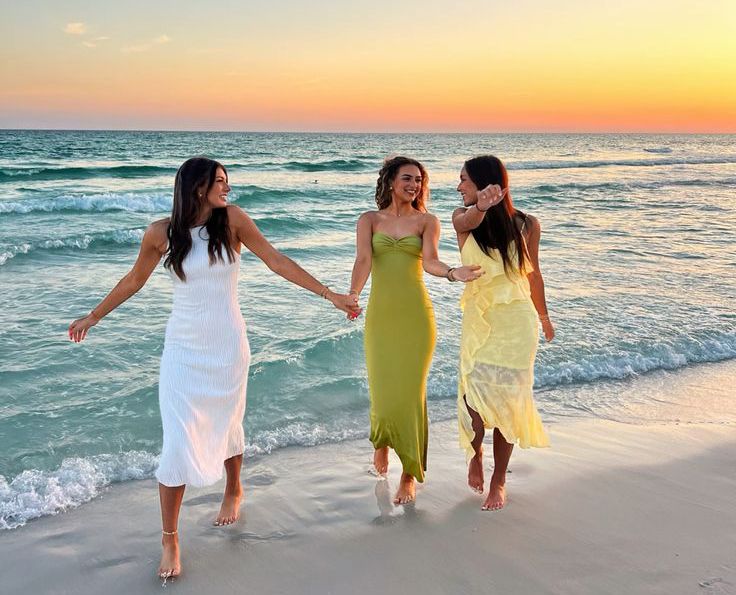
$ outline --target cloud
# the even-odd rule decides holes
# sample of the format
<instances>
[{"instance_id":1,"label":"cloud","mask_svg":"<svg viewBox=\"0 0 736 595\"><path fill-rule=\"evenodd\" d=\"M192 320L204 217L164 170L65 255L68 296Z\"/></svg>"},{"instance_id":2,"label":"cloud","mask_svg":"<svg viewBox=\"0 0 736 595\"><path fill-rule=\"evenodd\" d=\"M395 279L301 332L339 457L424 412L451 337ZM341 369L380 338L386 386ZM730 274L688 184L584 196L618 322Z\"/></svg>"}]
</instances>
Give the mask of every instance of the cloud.
<instances>
[{"instance_id":1,"label":"cloud","mask_svg":"<svg viewBox=\"0 0 736 595\"><path fill-rule=\"evenodd\" d=\"M99 37L92 38L81 42L82 45L89 48L94 48L98 46L98 42L105 41L111 39L107 36L97 36Z\"/></svg>"},{"instance_id":2,"label":"cloud","mask_svg":"<svg viewBox=\"0 0 736 595\"><path fill-rule=\"evenodd\" d=\"M71 22L66 24L64 28L64 32L71 35L83 35L86 31L86 24L82 22Z\"/></svg>"},{"instance_id":3,"label":"cloud","mask_svg":"<svg viewBox=\"0 0 736 595\"><path fill-rule=\"evenodd\" d=\"M144 43L135 45L127 46L120 49L124 53L139 53L143 52L148 51L156 45L160 45L168 43L173 40L166 34L162 34L149 42Z\"/></svg>"}]
</instances>

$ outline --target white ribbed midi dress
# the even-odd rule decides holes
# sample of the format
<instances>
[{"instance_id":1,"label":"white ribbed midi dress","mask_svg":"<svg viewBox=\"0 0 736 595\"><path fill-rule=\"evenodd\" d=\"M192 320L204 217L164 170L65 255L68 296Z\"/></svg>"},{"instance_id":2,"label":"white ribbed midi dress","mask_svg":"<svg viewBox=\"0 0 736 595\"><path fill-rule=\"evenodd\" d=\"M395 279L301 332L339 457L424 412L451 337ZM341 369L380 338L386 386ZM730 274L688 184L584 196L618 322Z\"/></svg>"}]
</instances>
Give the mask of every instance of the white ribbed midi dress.
<instances>
[{"instance_id":1,"label":"white ribbed midi dress","mask_svg":"<svg viewBox=\"0 0 736 595\"><path fill-rule=\"evenodd\" d=\"M240 255L231 264L223 250L224 263L219 261L210 265L207 251L208 235L204 226L191 229L193 246L182 263L187 280L182 281L171 271L174 287L173 309L166 328L165 343L160 366L159 399L163 430L163 446L156 478L165 486L207 486L222 478L223 460L244 452L244 432L242 423L245 411L247 382L250 353L245 324L237 299L237 287L240 264Z\"/></svg>"}]
</instances>

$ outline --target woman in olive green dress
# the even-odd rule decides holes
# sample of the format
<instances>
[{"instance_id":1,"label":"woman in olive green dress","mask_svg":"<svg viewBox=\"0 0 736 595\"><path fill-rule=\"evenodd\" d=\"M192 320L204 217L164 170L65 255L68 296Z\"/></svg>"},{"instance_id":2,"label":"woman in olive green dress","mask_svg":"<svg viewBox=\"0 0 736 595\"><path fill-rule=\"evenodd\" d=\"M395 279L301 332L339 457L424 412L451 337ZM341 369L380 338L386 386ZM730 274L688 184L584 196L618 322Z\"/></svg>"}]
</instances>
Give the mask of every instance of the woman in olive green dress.
<instances>
[{"instance_id":1,"label":"woman in olive green dress","mask_svg":"<svg viewBox=\"0 0 736 595\"><path fill-rule=\"evenodd\" d=\"M388 466L388 450L393 447L403 466L400 485L394 499L395 504L404 504L415 500L415 481L423 482L427 456L428 424L426 402L426 381L435 344L435 325L432 305L423 282L423 270L432 275L454 281L469 281L480 277L479 266L450 267L439 260L437 252L440 228L438 219L426 211L425 204L429 194L427 172L417 160L398 156L387 160L379 173L375 196L378 210L361 214L357 226L357 252L351 280L351 293L358 297L370 274L372 282L365 323L365 348L370 397L371 441L375 449L374 464L377 472L385 476Z\"/></svg>"}]
</instances>

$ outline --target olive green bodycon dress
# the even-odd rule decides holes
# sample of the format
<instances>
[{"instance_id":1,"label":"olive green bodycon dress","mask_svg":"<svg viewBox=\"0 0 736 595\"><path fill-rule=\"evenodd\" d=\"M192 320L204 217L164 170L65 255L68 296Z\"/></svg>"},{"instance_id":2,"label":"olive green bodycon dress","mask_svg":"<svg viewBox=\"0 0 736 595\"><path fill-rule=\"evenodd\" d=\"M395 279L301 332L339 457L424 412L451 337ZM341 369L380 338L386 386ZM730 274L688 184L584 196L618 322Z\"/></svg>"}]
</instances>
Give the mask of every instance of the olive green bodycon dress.
<instances>
[{"instance_id":1,"label":"olive green bodycon dress","mask_svg":"<svg viewBox=\"0 0 736 595\"><path fill-rule=\"evenodd\" d=\"M371 441L376 449L388 446L394 449L402 463L404 470L422 483L427 460L428 423L426 400L426 383L435 344L435 323L432 305L423 282L422 253L422 239L413 234L398 239L377 231L372 237L372 282L365 323L365 348L370 398Z\"/></svg>"}]
</instances>

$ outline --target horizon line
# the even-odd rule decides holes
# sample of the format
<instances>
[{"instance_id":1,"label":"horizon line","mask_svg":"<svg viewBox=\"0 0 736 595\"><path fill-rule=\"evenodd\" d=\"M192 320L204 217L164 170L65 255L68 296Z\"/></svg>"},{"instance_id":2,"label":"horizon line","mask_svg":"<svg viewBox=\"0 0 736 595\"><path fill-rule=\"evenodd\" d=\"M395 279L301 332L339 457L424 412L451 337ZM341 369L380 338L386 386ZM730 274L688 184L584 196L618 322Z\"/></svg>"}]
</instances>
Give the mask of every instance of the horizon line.
<instances>
[{"instance_id":1,"label":"horizon line","mask_svg":"<svg viewBox=\"0 0 736 595\"><path fill-rule=\"evenodd\" d=\"M345 135L356 134L399 135L403 134L420 135L445 134L450 135L589 135L593 134L606 135L618 135L622 134L643 135L736 135L736 131L732 132L700 131L639 131L635 130L615 131L608 130L586 131L567 131L541 130L481 132L457 131L384 131L349 130L341 131L319 130L249 130L197 129L173 128L169 129L145 128L49 128L45 127L33 128L20 128L0 127L0 131L5 132L147 132L174 133L207 133L230 134L322 134Z\"/></svg>"}]
</instances>

